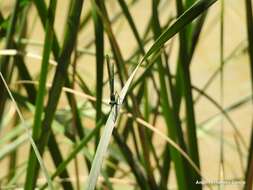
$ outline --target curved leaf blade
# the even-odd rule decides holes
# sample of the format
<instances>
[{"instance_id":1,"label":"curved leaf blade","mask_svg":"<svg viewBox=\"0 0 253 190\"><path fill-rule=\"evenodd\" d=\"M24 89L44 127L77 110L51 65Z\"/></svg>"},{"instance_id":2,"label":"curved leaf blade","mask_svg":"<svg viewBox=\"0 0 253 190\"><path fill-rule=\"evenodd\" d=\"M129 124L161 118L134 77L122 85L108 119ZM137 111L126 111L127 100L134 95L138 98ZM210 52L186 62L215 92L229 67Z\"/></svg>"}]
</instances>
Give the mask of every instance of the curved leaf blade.
<instances>
[{"instance_id":1,"label":"curved leaf blade","mask_svg":"<svg viewBox=\"0 0 253 190\"><path fill-rule=\"evenodd\" d=\"M191 7L180 16L175 22L175 23L162 33L160 36L151 47L143 58L141 62L142 62L147 59L150 55L157 51L171 38L177 33L184 27L191 22L206 10L214 3L218 0L199 0Z\"/></svg>"}]
</instances>

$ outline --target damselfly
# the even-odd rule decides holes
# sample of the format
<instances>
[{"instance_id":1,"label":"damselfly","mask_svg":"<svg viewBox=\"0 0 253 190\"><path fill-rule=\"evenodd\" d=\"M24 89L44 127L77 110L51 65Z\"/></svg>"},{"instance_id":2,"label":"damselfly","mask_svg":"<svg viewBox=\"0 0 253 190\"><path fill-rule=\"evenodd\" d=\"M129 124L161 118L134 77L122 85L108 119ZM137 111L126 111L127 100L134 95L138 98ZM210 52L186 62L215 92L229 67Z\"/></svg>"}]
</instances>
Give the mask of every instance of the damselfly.
<instances>
[{"instance_id":1,"label":"damselfly","mask_svg":"<svg viewBox=\"0 0 253 190\"><path fill-rule=\"evenodd\" d=\"M110 62L110 59L108 55L106 55L107 68L108 72L109 81L110 89L110 100L109 104L111 105L111 109L113 109L115 107L114 113L115 113L114 117L114 121L116 121L118 114L119 98L119 97L118 93L114 91L114 64Z\"/></svg>"}]
</instances>

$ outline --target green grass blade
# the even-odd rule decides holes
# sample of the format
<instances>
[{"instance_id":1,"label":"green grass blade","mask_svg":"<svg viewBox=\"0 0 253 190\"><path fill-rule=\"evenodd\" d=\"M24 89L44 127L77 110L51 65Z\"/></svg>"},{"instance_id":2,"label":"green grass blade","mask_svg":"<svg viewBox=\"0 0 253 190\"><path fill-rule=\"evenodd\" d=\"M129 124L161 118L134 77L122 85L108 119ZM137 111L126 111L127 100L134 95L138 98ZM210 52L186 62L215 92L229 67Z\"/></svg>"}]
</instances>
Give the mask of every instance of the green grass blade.
<instances>
[{"instance_id":1,"label":"green grass blade","mask_svg":"<svg viewBox=\"0 0 253 190\"><path fill-rule=\"evenodd\" d=\"M56 0L51 0L50 3L47 17L46 26L46 33L44 46L43 51L43 53L40 76L38 92L36 100L36 107L34 119L33 130L32 134L34 139L37 141L41 132L41 120L44 107L43 108L44 102L44 98L46 91L46 82L48 69L49 61L50 54L53 41L53 27L55 15L56 6L57 2ZM34 182L34 178L30 176L33 171L34 166L35 162L35 154L31 151L29 158L30 162L27 169L27 174L26 178L25 187L28 189L33 186L35 185Z\"/></svg>"},{"instance_id":2,"label":"green grass blade","mask_svg":"<svg viewBox=\"0 0 253 190\"><path fill-rule=\"evenodd\" d=\"M193 26L192 31L192 38L191 36L192 40L189 54L189 61L191 60L193 56L199 40L201 32L207 16L208 10L204 12L196 22L197 23Z\"/></svg>"},{"instance_id":3,"label":"green grass blade","mask_svg":"<svg viewBox=\"0 0 253 190\"><path fill-rule=\"evenodd\" d=\"M253 145L253 132L251 132L250 148L249 150L248 161L247 166L246 173L245 177L246 183L244 187L245 190L251 190L253 185L253 158L252 151L253 153L252 149ZM252 123L252 127L253 129L253 125Z\"/></svg>"},{"instance_id":4,"label":"green grass blade","mask_svg":"<svg viewBox=\"0 0 253 190\"><path fill-rule=\"evenodd\" d=\"M51 128L51 124L53 120L54 115L59 99L59 97L67 75L67 69L70 62L70 57L74 47L76 41L79 23L83 2L83 0L75 0L69 16L64 41L63 48L59 57L55 75L53 81L52 87L49 94L49 99L45 111L45 117L42 123L43 128L40 136L38 145L41 153L43 153L46 145L47 145L50 134ZM30 176L32 176L35 178L32 180L34 184L38 175L33 175L38 172L36 171L37 165L36 161L31 171ZM33 185L29 185L26 189L33 189ZM52 47L55 48L55 46Z\"/></svg>"},{"instance_id":5,"label":"green grass blade","mask_svg":"<svg viewBox=\"0 0 253 190\"><path fill-rule=\"evenodd\" d=\"M46 129L50 128L56 108L58 102L62 87L63 87L67 73L67 69L69 65L70 61L70 56L72 52L74 49L74 47L76 40L80 17L81 12L83 3L83 0L75 0L70 14L68 24L66 30L64 42L62 50L58 60L58 64L56 69L56 73L54 77L52 87L50 91L49 98L46 109L45 114L45 118L43 122L44 127L43 132L47 131Z\"/></svg>"},{"instance_id":6,"label":"green grass blade","mask_svg":"<svg viewBox=\"0 0 253 190\"><path fill-rule=\"evenodd\" d=\"M145 54L144 47L143 49L142 41L139 34L133 19L128 9L128 7L124 0L118 0L123 12L125 15L131 28L136 39L139 47L142 53Z\"/></svg>"},{"instance_id":7,"label":"green grass blade","mask_svg":"<svg viewBox=\"0 0 253 190\"><path fill-rule=\"evenodd\" d=\"M11 92L1 72L0 73L0 77L2 81L3 82L8 94L10 97L15 106L15 108L22 123L26 130L27 135L35 153L37 159L47 180L48 186L49 184L49 189L53 189L53 187L52 182L50 178L47 170L44 163L39 151L39 149L38 149L26 124L21 112L16 103L14 97L13 97Z\"/></svg>"},{"instance_id":8,"label":"green grass blade","mask_svg":"<svg viewBox=\"0 0 253 190\"><path fill-rule=\"evenodd\" d=\"M70 93L66 93L69 104L72 110L72 115L74 122L74 123L76 126L76 130L80 139L84 138L85 134L84 128L82 123L81 118L80 112L77 106L77 102L75 96L74 96L71 94ZM68 78L66 78L65 86L72 89L73 85L71 87L71 84ZM88 162L86 162L89 168L90 163ZM73 80L72 84L74 82Z\"/></svg>"},{"instance_id":9,"label":"green grass blade","mask_svg":"<svg viewBox=\"0 0 253 190\"><path fill-rule=\"evenodd\" d=\"M30 3L28 3L28 6L22 6L23 3L21 3L20 14L20 18L18 19L19 25L19 27L17 31L17 43L14 43L13 41L13 47L15 47L17 49L23 50L24 48L24 46L20 44L21 38L26 36L27 17L29 10L30 6ZM16 170L15 169L17 165L17 151L13 151L9 157L9 175L8 180L11 180L15 175ZM17 66L18 64L19 68L18 66L20 72L19 73L25 77L30 77L29 72L28 72L26 67L21 56L15 56L13 62L13 68ZM24 86L27 92L28 96L32 103L36 102L35 101L36 93L35 87L32 85L28 86L26 85ZM14 118L13 128L12 126L13 130L18 122L18 119L17 114L15 114L13 120ZM16 89L19 91L21 89L20 86ZM14 141L16 139L14 138L10 141ZM23 70L24 72L24 73L22 72Z\"/></svg>"},{"instance_id":10,"label":"green grass blade","mask_svg":"<svg viewBox=\"0 0 253 190\"><path fill-rule=\"evenodd\" d=\"M80 138L83 138L84 136L83 128L82 125L79 113L75 102L75 98L70 96L70 94L67 94L67 98L71 108L72 108L73 113L75 113L76 114L75 121L77 129L77 132ZM35 5L44 28L46 28L46 19L45 15L47 15L47 11L46 4L44 1L36 1L38 0L34 1ZM59 43L56 35L54 31L54 37L53 46L52 48L53 54L56 60L58 60L60 52L60 48ZM66 78L66 86L71 86L70 81L67 76ZM52 155L52 157L58 156L61 157L61 155ZM88 167L90 166L89 162L87 162ZM67 171L63 172L65 173L66 172L67 174ZM59 162L57 165L60 164ZM63 187L65 188L64 185ZM52 151L51 153L53 153Z\"/></svg>"},{"instance_id":11,"label":"green grass blade","mask_svg":"<svg viewBox=\"0 0 253 190\"><path fill-rule=\"evenodd\" d=\"M195 4L186 11L176 20L174 24L164 31L156 41L150 48L142 60L143 60L147 59L150 55L157 51L172 37L179 31L188 24L196 18L206 10L214 3L218 0L198 0Z\"/></svg>"},{"instance_id":12,"label":"green grass blade","mask_svg":"<svg viewBox=\"0 0 253 190\"><path fill-rule=\"evenodd\" d=\"M29 5L32 3L28 3L28 5L22 8L21 9L21 14L19 20L20 24L17 36L17 38L16 42L13 42L13 47L18 50L24 52L25 52L25 47L22 43L21 45L21 39L27 36L27 18L31 6ZM23 59L22 55L16 54L18 55L14 56L14 62L15 68L16 66L19 71L19 75L22 81L23 80L32 80L30 73L25 64L24 57ZM31 102L31 103L35 104L36 94L36 90L34 86L32 85L24 85L24 87Z\"/></svg>"},{"instance_id":13,"label":"green grass blade","mask_svg":"<svg viewBox=\"0 0 253 190\"><path fill-rule=\"evenodd\" d=\"M55 172L52 174L51 178L52 180L63 172L67 166L70 162L72 160L76 157L76 156L82 149L91 139L98 131L102 124L102 122L100 122L98 126L94 129L84 138L77 144L73 150L66 158L57 168ZM45 189L47 185L48 184L46 184L42 186L41 189Z\"/></svg>"},{"instance_id":14,"label":"green grass blade","mask_svg":"<svg viewBox=\"0 0 253 190\"><path fill-rule=\"evenodd\" d=\"M248 44L249 48L248 47L250 62L251 79L252 91L253 89L253 21L252 8L252 4L250 0L245 0L246 15L247 27L248 40Z\"/></svg>"},{"instance_id":15,"label":"green grass blade","mask_svg":"<svg viewBox=\"0 0 253 190\"><path fill-rule=\"evenodd\" d=\"M20 55L16 55L14 58L14 63L17 68L19 72L19 75L21 80L32 80L32 77L28 70L26 65L25 64L23 57ZM32 85L23 84L26 91L30 102L34 104L35 104L36 96L36 92L37 94L35 87Z\"/></svg>"},{"instance_id":16,"label":"green grass blade","mask_svg":"<svg viewBox=\"0 0 253 190\"><path fill-rule=\"evenodd\" d=\"M93 7L92 13L94 22L95 32L95 36L96 56L96 101L96 123L98 123L101 118L102 114L102 109L101 111L102 105L102 101L103 85L104 57L104 36L103 31L104 31L103 27L103 23L102 20L96 10L97 9ZM101 8L101 0L95 0L96 5ZM96 144L98 144L99 138L99 134L98 132L96 139Z\"/></svg>"},{"instance_id":17,"label":"green grass blade","mask_svg":"<svg viewBox=\"0 0 253 190\"><path fill-rule=\"evenodd\" d=\"M38 92L36 100L36 107L34 119L33 136L33 137L37 139L40 133L41 127L41 120L43 111L44 97L46 93L46 82L48 70L50 54L52 46L53 40L53 30L55 14L57 0L51 0L50 2L47 19L46 26L46 32L44 46L43 51L42 62L40 72L40 76L39 83Z\"/></svg>"},{"instance_id":18,"label":"green grass blade","mask_svg":"<svg viewBox=\"0 0 253 190\"><path fill-rule=\"evenodd\" d=\"M47 9L46 4L44 0L35 0L33 1L36 7L36 9L38 12L39 16L44 28L46 27L46 20L47 16L48 12L47 14ZM59 55L60 51L60 47L55 33L54 31L54 38L53 45L52 49L55 57L57 59Z\"/></svg>"},{"instance_id":19,"label":"green grass blade","mask_svg":"<svg viewBox=\"0 0 253 190\"><path fill-rule=\"evenodd\" d=\"M175 142L179 138L179 134L177 129L176 118L174 113L173 112L173 108L169 99L169 96L165 79L165 72L161 56L157 58L158 69L159 73L160 91L161 102L162 112L168 129L168 134ZM175 165L175 170L178 187L180 189L185 189L187 186L187 177L185 172L184 171L184 167L183 160L180 154L173 149L169 149L172 159ZM153 0L152 3L152 27L154 35L154 40L158 39L161 33L160 20L159 22L157 7L158 9L158 2L157 0ZM166 148L165 151L167 150ZM165 182L160 182L163 183Z\"/></svg>"},{"instance_id":20,"label":"green grass blade","mask_svg":"<svg viewBox=\"0 0 253 190\"><path fill-rule=\"evenodd\" d=\"M13 39L15 31L16 24L18 16L19 11L18 10L20 5L20 1L18 0L16 0L14 9L12 14L10 22L8 23L8 27L6 32L5 49L11 49L13 45ZM1 56L0 59L0 70L3 74L3 77L6 78L8 77L9 70L9 66L8 64L9 60L9 56ZM4 92L0 93L0 121L1 123L3 113L4 111L6 100L6 91L3 83L1 80L0 84L0 88L4 90L2 91ZM8 84L8 81L7 82Z\"/></svg>"},{"instance_id":21,"label":"green grass blade","mask_svg":"<svg viewBox=\"0 0 253 190\"><path fill-rule=\"evenodd\" d=\"M253 92L253 23L252 6L252 2L249 0L245 0L246 17L247 25L248 42L249 46L248 50L249 54L250 62L251 84L252 90ZM251 135L250 146L248 160L245 178L246 180L245 189L248 190L252 189L253 183L253 125L252 123ZM253 101L253 97L252 95L252 99Z\"/></svg>"},{"instance_id":22,"label":"green grass blade","mask_svg":"<svg viewBox=\"0 0 253 190\"><path fill-rule=\"evenodd\" d=\"M64 160L62 156L56 140L54 135L51 135L49 138L48 146L51 156L52 154L52 159L54 163L54 164L57 168ZM63 189L68 190L72 190L73 188L72 183L68 181L64 181L64 180L61 183ZM63 179L68 179L70 176L65 168L59 175L59 177Z\"/></svg>"},{"instance_id":23,"label":"green grass blade","mask_svg":"<svg viewBox=\"0 0 253 190\"><path fill-rule=\"evenodd\" d=\"M116 128L113 132L113 135L115 140L120 148L120 149L122 153L125 157L130 167L134 174L139 186L144 190L149 190L150 188L148 183L146 182L147 180L144 174L139 166L138 162L135 160L133 155L130 149L124 141L123 137L122 139L121 137L117 131L117 129Z\"/></svg>"}]
</instances>

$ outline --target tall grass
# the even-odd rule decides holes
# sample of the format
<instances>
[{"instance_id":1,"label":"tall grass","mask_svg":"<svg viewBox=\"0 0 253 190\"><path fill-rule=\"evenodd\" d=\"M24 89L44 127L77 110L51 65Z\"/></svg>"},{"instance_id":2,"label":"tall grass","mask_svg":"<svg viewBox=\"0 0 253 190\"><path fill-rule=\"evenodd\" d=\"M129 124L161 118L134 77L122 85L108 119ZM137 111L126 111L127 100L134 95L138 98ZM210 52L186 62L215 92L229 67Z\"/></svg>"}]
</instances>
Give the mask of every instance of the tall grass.
<instances>
[{"instance_id":1,"label":"tall grass","mask_svg":"<svg viewBox=\"0 0 253 190\"><path fill-rule=\"evenodd\" d=\"M252 116L237 117L233 113L245 113L245 107L252 112L253 66L253 42L252 38L253 30L252 4L250 0L245 0L245 9L246 21L244 25L248 38L237 45L233 51L226 51L226 11L231 7L227 1L207 0L153 0L148 2L140 0L120 0L116 1L94 0L89 1L77 0L66 1L48 0L17 0L13 2L0 1L0 69L1 73L0 114L0 166L9 161L9 167L5 168L0 176L0 188L48 189L132 189L155 190L176 188L181 190L210 189L222 188L224 186L210 184L204 185L200 182L211 180L232 180L246 183L238 185L238 189L252 189L253 173L252 151L253 136L245 138L245 130L252 131L252 124L239 128L245 118L252 121ZM245 54L249 56L248 81L245 85L248 94L235 98L230 104L226 104L226 75L234 75L231 69L225 70ZM193 70L196 60L203 53L218 57L216 70L203 78L201 72L197 73ZM214 52L210 49L200 50L201 45L220 20L220 32L217 36L220 51ZM106 65L106 59L115 65L115 81L117 104L110 105L109 85ZM217 143L221 149L211 156L217 160L207 167L205 157L206 149L215 149ZM242 170L241 174L233 175L231 163L231 157L239 158L240 166L234 164L235 170ZM150 15L139 19L134 11L138 6ZM209 110L209 104L216 108L217 112L200 113L199 105L204 106ZM215 91L217 85L221 95L218 102ZM36 36L40 41L32 39L39 30L42 36ZM203 87L199 87L196 77L204 83ZM61 39L59 28L65 28ZM232 141L225 130L234 135ZM221 4L221 16L216 17ZM209 140L213 142L211 146L204 144ZM221 169L213 175L213 168ZM32 53L34 46L39 53ZM25 132L29 134L28 138L24 137ZM66 18L60 18L63 12ZM122 33L128 36L122 39ZM216 83L218 76L221 83ZM31 62L31 57L37 60Z\"/></svg>"}]
</instances>

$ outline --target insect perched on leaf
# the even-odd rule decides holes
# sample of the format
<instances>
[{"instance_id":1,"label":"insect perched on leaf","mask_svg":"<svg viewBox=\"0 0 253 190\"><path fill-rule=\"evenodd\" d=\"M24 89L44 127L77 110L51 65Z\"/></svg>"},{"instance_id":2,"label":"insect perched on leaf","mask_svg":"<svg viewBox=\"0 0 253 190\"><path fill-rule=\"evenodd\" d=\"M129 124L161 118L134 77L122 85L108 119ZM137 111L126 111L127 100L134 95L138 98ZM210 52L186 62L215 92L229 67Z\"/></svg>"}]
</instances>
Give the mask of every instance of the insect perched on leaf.
<instances>
[{"instance_id":1,"label":"insect perched on leaf","mask_svg":"<svg viewBox=\"0 0 253 190\"><path fill-rule=\"evenodd\" d=\"M114 91L114 64L110 62L110 59L108 55L106 55L107 68L108 72L109 81L110 89L110 100L109 104L111 105L111 109L113 109L115 107L114 113L115 111L114 120L115 121L116 121L118 114L119 97L118 93Z\"/></svg>"}]
</instances>

